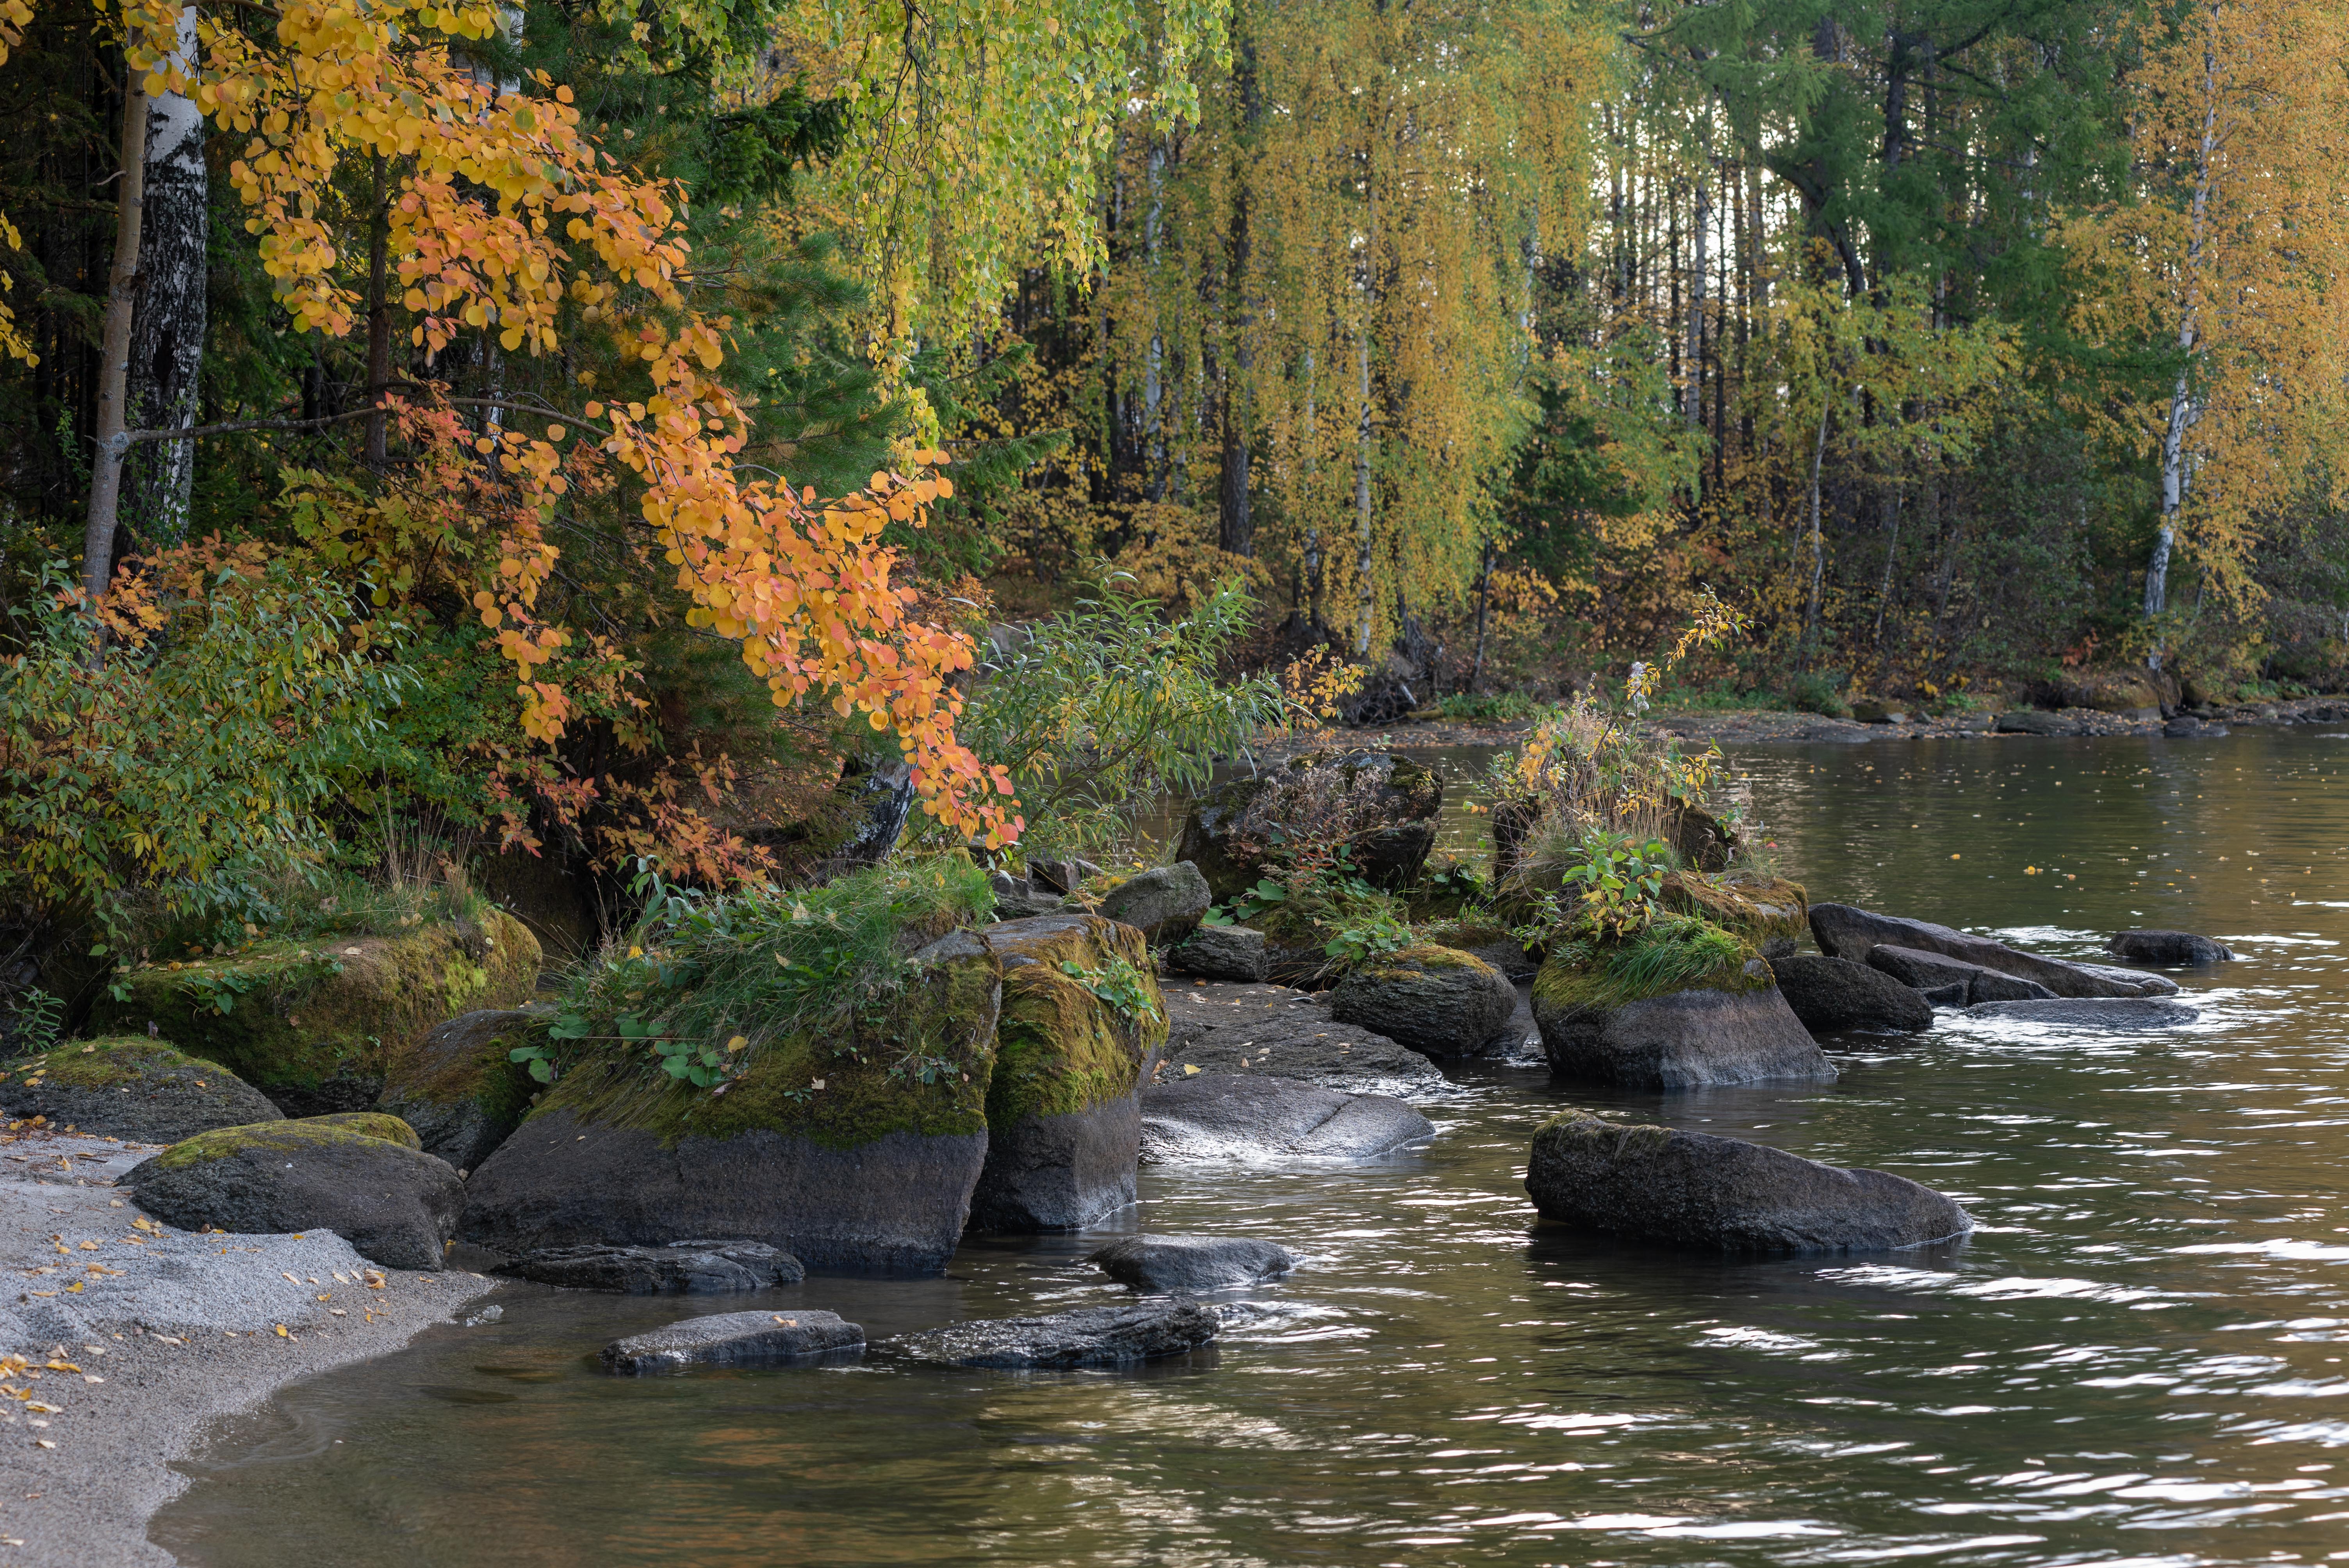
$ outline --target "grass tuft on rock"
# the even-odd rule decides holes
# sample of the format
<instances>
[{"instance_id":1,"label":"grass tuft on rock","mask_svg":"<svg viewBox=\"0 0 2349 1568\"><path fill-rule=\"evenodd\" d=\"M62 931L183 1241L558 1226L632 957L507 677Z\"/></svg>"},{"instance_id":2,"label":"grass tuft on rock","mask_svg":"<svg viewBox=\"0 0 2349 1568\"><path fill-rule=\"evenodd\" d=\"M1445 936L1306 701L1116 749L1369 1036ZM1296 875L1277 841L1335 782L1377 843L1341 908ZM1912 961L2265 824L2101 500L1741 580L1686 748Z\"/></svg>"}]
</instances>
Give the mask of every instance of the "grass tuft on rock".
<instances>
[{"instance_id":1,"label":"grass tuft on rock","mask_svg":"<svg viewBox=\"0 0 2349 1568\"><path fill-rule=\"evenodd\" d=\"M1580 939L1556 946L1535 982L1536 999L1556 1008L1609 1008L1671 992L1703 987L1730 991L1757 990L1774 983L1765 965L1757 965L1758 974L1748 973L1746 965L1758 958L1757 949L1738 935L1693 916L1663 915L1624 941L1600 944Z\"/></svg>"}]
</instances>

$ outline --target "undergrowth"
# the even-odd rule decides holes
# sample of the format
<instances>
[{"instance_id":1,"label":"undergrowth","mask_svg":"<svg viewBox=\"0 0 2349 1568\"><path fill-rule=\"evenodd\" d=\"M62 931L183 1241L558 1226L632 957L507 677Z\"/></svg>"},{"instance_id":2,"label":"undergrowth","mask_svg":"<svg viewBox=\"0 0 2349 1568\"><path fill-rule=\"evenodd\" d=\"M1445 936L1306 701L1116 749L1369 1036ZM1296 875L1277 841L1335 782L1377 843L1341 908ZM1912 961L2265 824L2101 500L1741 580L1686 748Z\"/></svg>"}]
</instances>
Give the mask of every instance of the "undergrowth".
<instances>
[{"instance_id":1,"label":"undergrowth","mask_svg":"<svg viewBox=\"0 0 2349 1568\"><path fill-rule=\"evenodd\" d=\"M1619 942L1599 942L1584 936L1554 944L1539 986L1547 1001L1558 1005L1617 1005L1738 975L1754 951L1734 934L1695 917L1664 914Z\"/></svg>"}]
</instances>

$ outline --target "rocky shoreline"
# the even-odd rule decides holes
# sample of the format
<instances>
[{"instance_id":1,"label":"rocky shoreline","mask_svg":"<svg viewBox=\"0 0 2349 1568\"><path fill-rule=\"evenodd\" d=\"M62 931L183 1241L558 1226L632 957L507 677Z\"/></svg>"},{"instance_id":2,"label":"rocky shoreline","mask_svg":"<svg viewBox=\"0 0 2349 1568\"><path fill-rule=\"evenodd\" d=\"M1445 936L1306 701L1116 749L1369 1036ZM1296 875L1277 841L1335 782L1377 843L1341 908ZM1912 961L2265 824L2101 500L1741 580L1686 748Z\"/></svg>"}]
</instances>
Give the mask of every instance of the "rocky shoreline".
<instances>
[{"instance_id":1,"label":"rocky shoreline","mask_svg":"<svg viewBox=\"0 0 2349 1568\"><path fill-rule=\"evenodd\" d=\"M280 1387L303 1377L398 1349L497 1282L454 1269L420 1273L375 1267L333 1233L201 1236L153 1223L113 1187L113 1181L158 1150L156 1146L26 1128L0 1137L0 1264L13 1285L0 1299L0 1340L29 1364L0 1379L28 1397L0 1401L0 1562L100 1567L173 1562L146 1538L150 1518L188 1483L173 1464L194 1454L216 1422L259 1407Z\"/></svg>"}]
</instances>

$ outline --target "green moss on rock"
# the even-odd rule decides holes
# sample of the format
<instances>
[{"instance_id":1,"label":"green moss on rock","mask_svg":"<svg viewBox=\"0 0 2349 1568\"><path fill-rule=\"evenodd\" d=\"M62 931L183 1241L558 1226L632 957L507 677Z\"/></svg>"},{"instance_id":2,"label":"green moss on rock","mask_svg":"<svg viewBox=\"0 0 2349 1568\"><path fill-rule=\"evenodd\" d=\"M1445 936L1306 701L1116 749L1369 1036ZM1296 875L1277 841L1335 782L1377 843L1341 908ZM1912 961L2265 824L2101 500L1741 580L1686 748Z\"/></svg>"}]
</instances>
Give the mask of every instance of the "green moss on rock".
<instances>
[{"instance_id":1,"label":"green moss on rock","mask_svg":"<svg viewBox=\"0 0 2349 1568\"><path fill-rule=\"evenodd\" d=\"M11 1060L0 1071L16 1083L36 1076L54 1086L98 1089L132 1086L165 1073L185 1073L204 1082L234 1076L218 1063L183 1053L165 1041L142 1036L126 1036L68 1042L47 1052Z\"/></svg>"},{"instance_id":2,"label":"green moss on rock","mask_svg":"<svg viewBox=\"0 0 2349 1568\"><path fill-rule=\"evenodd\" d=\"M0 1069L0 1109L16 1118L44 1117L53 1126L71 1126L83 1132L145 1142L169 1143L212 1129L275 1119L281 1114L272 1103L219 1063L187 1055L163 1041L140 1036L69 1042L49 1051L12 1061Z\"/></svg>"},{"instance_id":3,"label":"green moss on rock","mask_svg":"<svg viewBox=\"0 0 2349 1568\"><path fill-rule=\"evenodd\" d=\"M1758 944L1775 940L1799 939L1807 933L1807 899L1805 888L1785 879L1752 877L1734 872L1711 875L1689 871L1675 871L1664 879L1661 902L1666 909L1702 919Z\"/></svg>"},{"instance_id":4,"label":"green moss on rock","mask_svg":"<svg viewBox=\"0 0 2349 1568\"><path fill-rule=\"evenodd\" d=\"M361 1135L396 1143L412 1150L421 1150L420 1139L411 1126L398 1116L373 1111L335 1113L302 1119L316 1124L343 1128Z\"/></svg>"},{"instance_id":5,"label":"green moss on rock","mask_svg":"<svg viewBox=\"0 0 2349 1568\"><path fill-rule=\"evenodd\" d=\"M212 960L142 965L117 976L125 996L103 995L92 1014L92 1026L137 1033L152 1026L174 1045L221 1063L290 1110L357 1109L376 1101L389 1058L442 1020L469 1008L514 1006L533 992L541 957L537 942L519 922L494 909L477 925L431 926L394 936L327 939L315 946L276 942Z\"/></svg>"},{"instance_id":6,"label":"green moss on rock","mask_svg":"<svg viewBox=\"0 0 2349 1568\"><path fill-rule=\"evenodd\" d=\"M277 1120L209 1130L170 1146L149 1162L162 1170L179 1170L230 1158L250 1151L298 1154L347 1148L355 1142L375 1143L386 1140L339 1124L336 1118Z\"/></svg>"},{"instance_id":7,"label":"green moss on rock","mask_svg":"<svg viewBox=\"0 0 2349 1568\"><path fill-rule=\"evenodd\" d=\"M1083 1111L1135 1092L1144 1063L1164 1045L1167 1030L1165 1008L1143 935L1132 927L1093 916L1047 916L995 927L986 934L1005 966L995 1066L986 1104L988 1123L999 1130L1020 1120ZM1102 991L1115 991L1120 982L1134 995L1132 1010L1105 999Z\"/></svg>"},{"instance_id":8,"label":"green moss on rock","mask_svg":"<svg viewBox=\"0 0 2349 1568\"><path fill-rule=\"evenodd\" d=\"M1691 918L1654 925L1628 943L1601 944L1570 944L1560 948L1542 965L1533 984L1533 999L1537 1006L1560 1015L1609 1010L1656 995L1702 988L1736 994L1770 988L1775 980L1755 946L1737 934ZM1660 941L1675 942L1683 951L1670 956L1641 949ZM1712 961L1693 973L1688 956L1701 954Z\"/></svg>"}]
</instances>

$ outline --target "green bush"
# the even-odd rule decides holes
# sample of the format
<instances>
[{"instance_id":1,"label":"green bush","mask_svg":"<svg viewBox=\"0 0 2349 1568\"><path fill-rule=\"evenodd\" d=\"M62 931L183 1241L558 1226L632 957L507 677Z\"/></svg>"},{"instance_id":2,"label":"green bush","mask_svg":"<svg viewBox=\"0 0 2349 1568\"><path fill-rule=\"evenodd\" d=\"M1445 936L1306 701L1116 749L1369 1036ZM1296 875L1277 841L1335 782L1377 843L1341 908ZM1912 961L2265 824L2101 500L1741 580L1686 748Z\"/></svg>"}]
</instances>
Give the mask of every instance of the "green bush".
<instances>
[{"instance_id":1,"label":"green bush","mask_svg":"<svg viewBox=\"0 0 2349 1568\"><path fill-rule=\"evenodd\" d=\"M1768 978L1745 975L1744 965L1755 956L1754 950L1737 936L1694 917L1662 914L1639 932L1615 943L1584 938L1554 945L1536 986L1540 998L1553 1006L1618 1006L1706 983L1730 989L1769 984Z\"/></svg>"},{"instance_id":2,"label":"green bush","mask_svg":"<svg viewBox=\"0 0 2349 1568\"><path fill-rule=\"evenodd\" d=\"M1849 718L1851 710L1844 694L1846 682L1842 676L1818 672L1801 672L1788 677L1784 694L1787 706L1797 711L1841 718Z\"/></svg>"}]
</instances>

